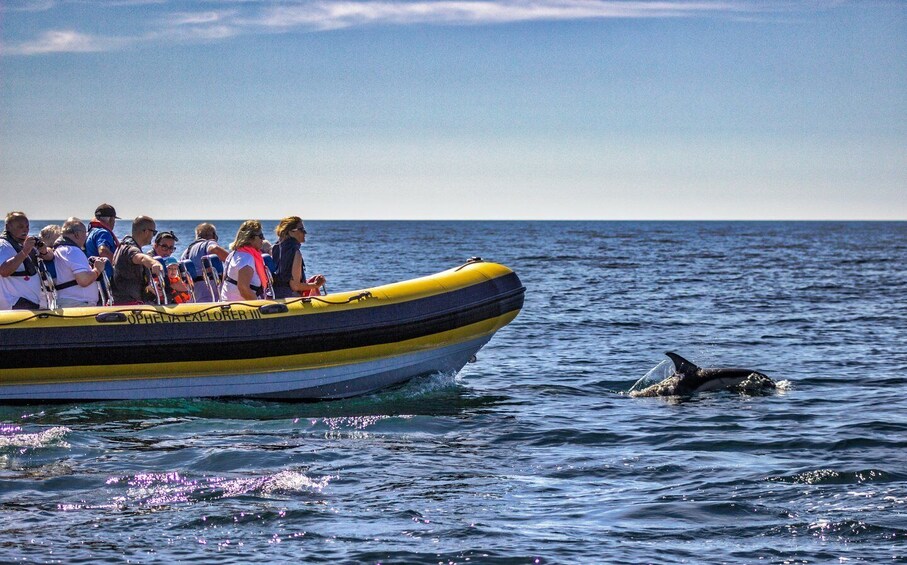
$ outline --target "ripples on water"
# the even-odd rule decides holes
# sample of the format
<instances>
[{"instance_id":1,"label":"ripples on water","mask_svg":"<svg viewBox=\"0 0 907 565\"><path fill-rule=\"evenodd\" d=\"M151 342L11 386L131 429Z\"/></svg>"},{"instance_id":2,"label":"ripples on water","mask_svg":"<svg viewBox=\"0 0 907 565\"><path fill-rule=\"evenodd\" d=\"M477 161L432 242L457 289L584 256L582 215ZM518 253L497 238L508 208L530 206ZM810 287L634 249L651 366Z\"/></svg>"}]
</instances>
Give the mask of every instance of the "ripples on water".
<instances>
[{"instance_id":1,"label":"ripples on water","mask_svg":"<svg viewBox=\"0 0 907 565\"><path fill-rule=\"evenodd\" d=\"M333 289L353 289L430 273L478 254L515 268L528 288L525 310L458 376L438 375L368 397L312 404L190 400L0 407L0 561L67 562L318 562L447 563L682 562L787 563L907 561L907 303L907 223L308 222L312 238L305 255L311 271L325 271ZM685 399L631 399L622 394L663 359L670 349L701 365L746 365L790 384L776 393L757 397L714 392ZM193 223L160 223L189 241Z\"/></svg>"}]
</instances>

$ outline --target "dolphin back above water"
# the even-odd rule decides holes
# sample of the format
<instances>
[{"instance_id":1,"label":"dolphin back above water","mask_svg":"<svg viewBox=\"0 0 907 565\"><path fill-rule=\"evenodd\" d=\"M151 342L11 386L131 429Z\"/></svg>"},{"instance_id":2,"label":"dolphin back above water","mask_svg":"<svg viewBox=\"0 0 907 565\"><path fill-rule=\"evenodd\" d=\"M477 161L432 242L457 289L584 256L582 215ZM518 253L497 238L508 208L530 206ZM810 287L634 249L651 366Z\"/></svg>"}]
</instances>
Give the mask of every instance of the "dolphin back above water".
<instances>
[{"instance_id":1,"label":"dolphin back above water","mask_svg":"<svg viewBox=\"0 0 907 565\"><path fill-rule=\"evenodd\" d=\"M757 393L777 388L775 382L764 374L750 369L732 368L702 368L672 352L665 353L674 364L674 371L671 375L660 382L640 390L632 391L628 394L633 397L678 396L687 396L700 392L727 390L742 392Z\"/></svg>"}]
</instances>

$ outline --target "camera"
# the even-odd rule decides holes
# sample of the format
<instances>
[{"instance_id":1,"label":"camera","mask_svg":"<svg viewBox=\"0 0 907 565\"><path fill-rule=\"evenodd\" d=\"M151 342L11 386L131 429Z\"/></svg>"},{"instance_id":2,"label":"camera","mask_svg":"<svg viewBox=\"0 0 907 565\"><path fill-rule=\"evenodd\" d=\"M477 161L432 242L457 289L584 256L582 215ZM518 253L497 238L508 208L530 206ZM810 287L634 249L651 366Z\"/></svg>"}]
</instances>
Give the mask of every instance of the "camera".
<instances>
[{"instance_id":1,"label":"camera","mask_svg":"<svg viewBox=\"0 0 907 565\"><path fill-rule=\"evenodd\" d=\"M35 247L37 248L41 248L45 246L44 242L41 238L37 236L33 236L32 238L34 242Z\"/></svg>"}]
</instances>

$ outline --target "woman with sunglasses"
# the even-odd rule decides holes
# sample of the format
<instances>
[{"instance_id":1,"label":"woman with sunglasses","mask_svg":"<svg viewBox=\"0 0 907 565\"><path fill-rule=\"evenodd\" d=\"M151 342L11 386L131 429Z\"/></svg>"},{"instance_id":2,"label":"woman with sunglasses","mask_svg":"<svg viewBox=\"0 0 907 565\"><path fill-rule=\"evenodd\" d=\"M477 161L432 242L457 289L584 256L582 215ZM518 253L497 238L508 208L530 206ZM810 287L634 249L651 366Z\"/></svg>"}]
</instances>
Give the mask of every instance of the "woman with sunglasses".
<instances>
[{"instance_id":1,"label":"woman with sunglasses","mask_svg":"<svg viewBox=\"0 0 907 565\"><path fill-rule=\"evenodd\" d=\"M272 249L272 255L275 263L274 284L275 298L288 298L292 297L318 295L320 289L325 283L325 278L321 273L306 280L305 271L305 264L300 249L301 245L305 242L307 232L301 218L297 216L291 216L281 220L275 231L279 241Z\"/></svg>"},{"instance_id":2,"label":"woman with sunglasses","mask_svg":"<svg viewBox=\"0 0 907 565\"><path fill-rule=\"evenodd\" d=\"M231 252L226 259L224 269L224 280L221 288L220 297L222 301L255 300L265 298L265 290L268 280L261 252L262 243L264 239L261 223L256 220L248 220L243 223L237 232L235 240L230 246Z\"/></svg>"},{"instance_id":3,"label":"woman with sunglasses","mask_svg":"<svg viewBox=\"0 0 907 565\"><path fill-rule=\"evenodd\" d=\"M173 254L176 248L176 244L179 240L173 231L161 231L155 235L152 245L153 255L164 258L169 257Z\"/></svg>"}]
</instances>

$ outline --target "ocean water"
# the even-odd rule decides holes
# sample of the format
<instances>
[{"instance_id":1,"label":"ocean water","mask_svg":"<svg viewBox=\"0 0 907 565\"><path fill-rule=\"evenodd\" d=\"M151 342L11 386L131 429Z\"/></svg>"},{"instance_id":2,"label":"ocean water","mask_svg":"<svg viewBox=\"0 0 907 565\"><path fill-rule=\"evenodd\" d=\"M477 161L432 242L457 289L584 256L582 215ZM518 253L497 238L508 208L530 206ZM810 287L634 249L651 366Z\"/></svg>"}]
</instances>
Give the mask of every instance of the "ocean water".
<instances>
[{"instance_id":1,"label":"ocean water","mask_svg":"<svg viewBox=\"0 0 907 565\"><path fill-rule=\"evenodd\" d=\"M479 256L511 266L527 286L525 308L459 375L437 375L363 398L306 404L203 400L0 406L0 562L82 563L626 563L907 563L907 223L635 222L310 222L305 254L309 273L324 272L330 290L350 290L432 273ZM662 360L664 351L675 351L701 365L751 366L784 383L779 391L759 397L719 391L682 399L628 397L624 392ZM159 228L175 229L185 247L195 223L158 221ZM217 222L224 240L239 222Z\"/></svg>"}]
</instances>

